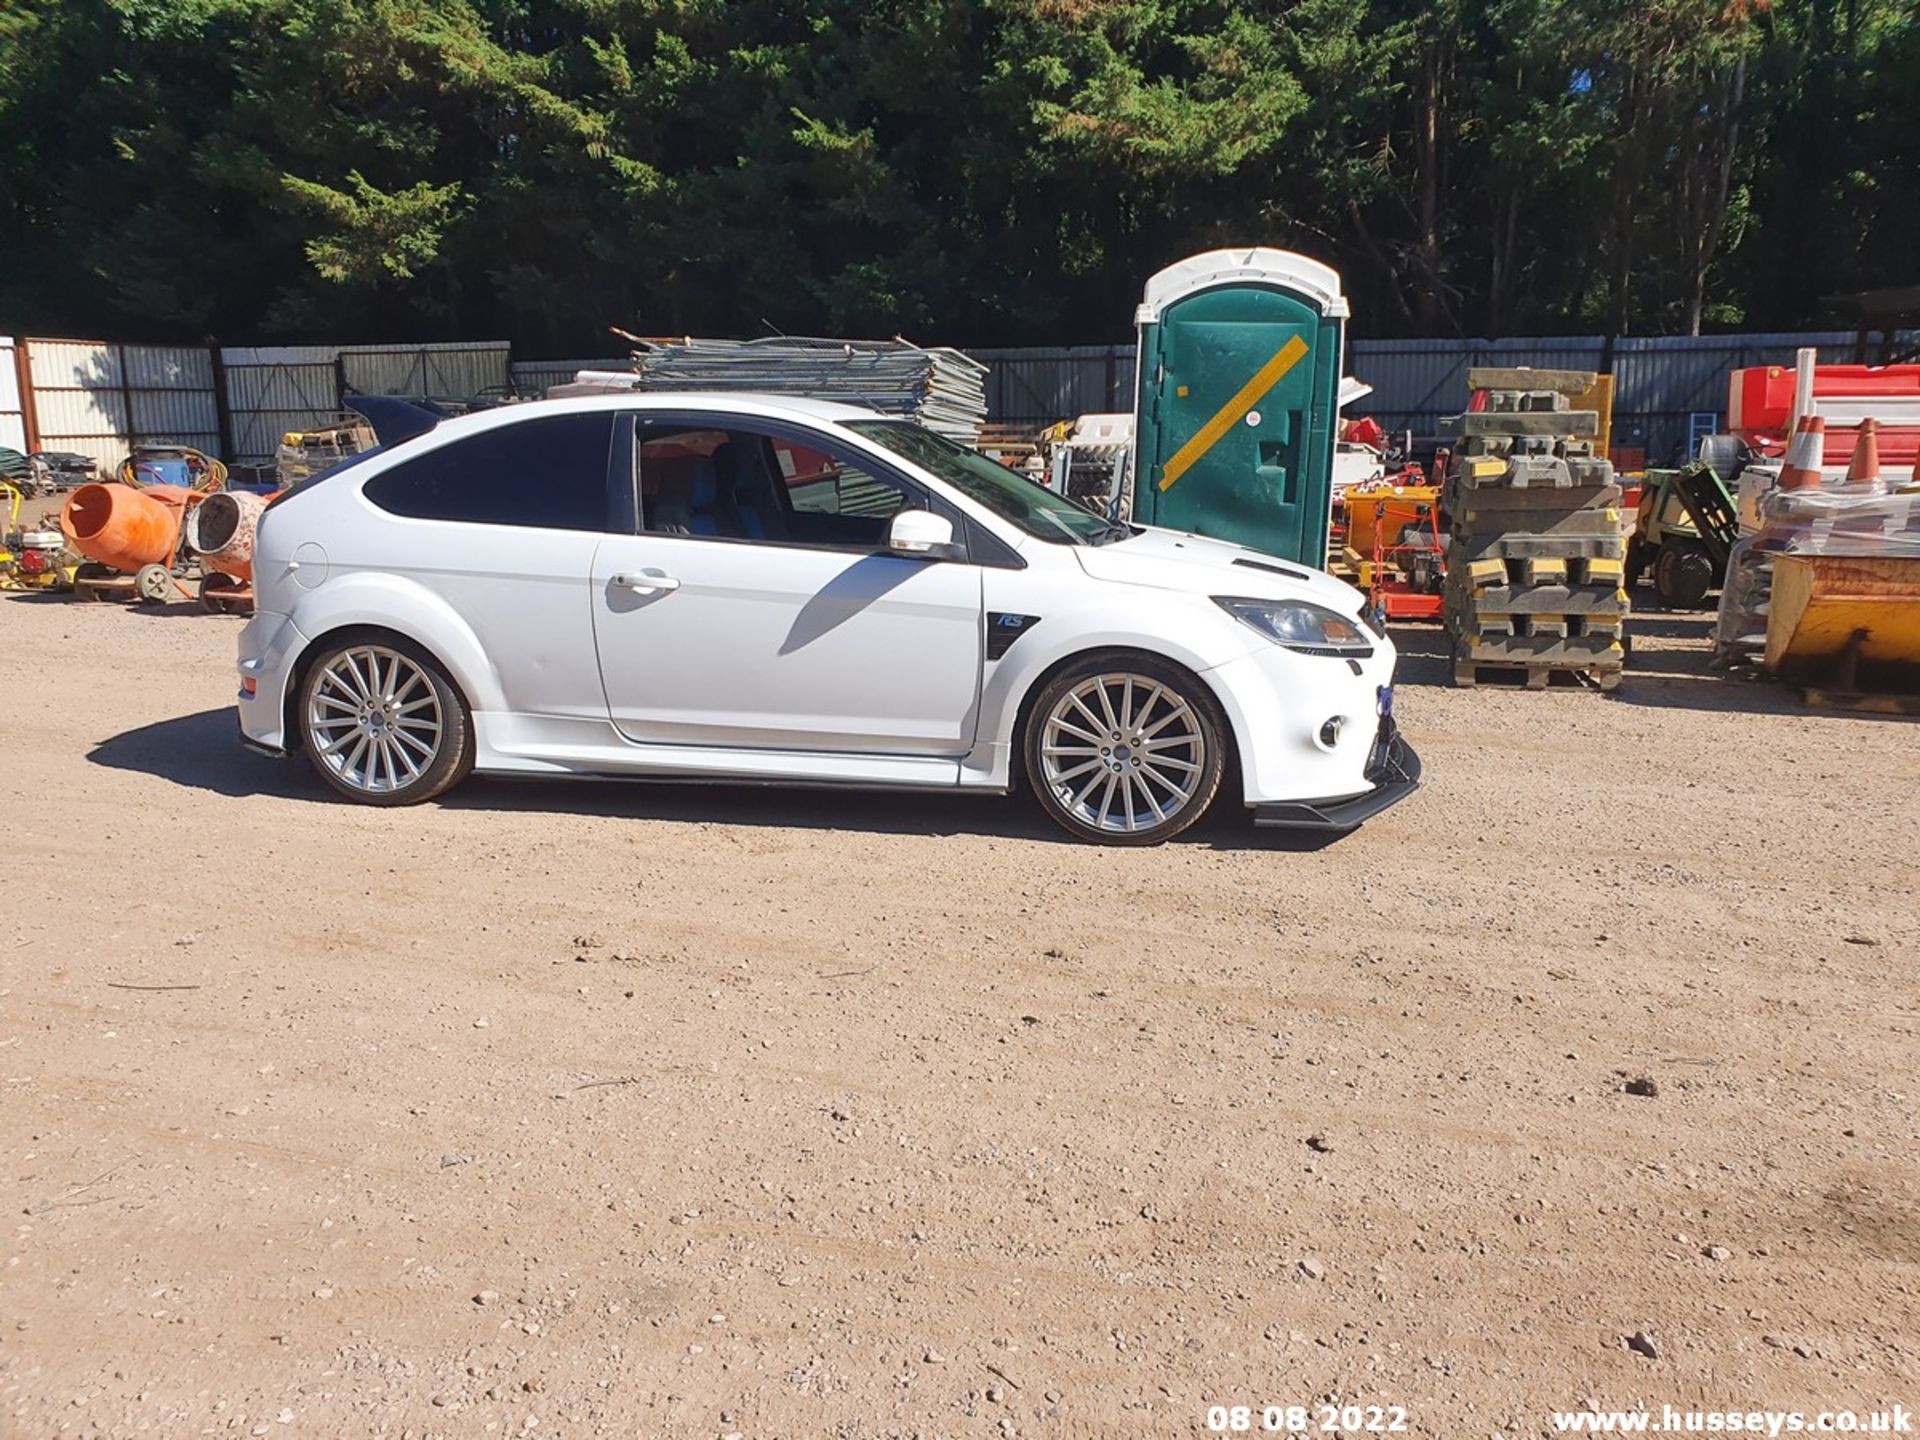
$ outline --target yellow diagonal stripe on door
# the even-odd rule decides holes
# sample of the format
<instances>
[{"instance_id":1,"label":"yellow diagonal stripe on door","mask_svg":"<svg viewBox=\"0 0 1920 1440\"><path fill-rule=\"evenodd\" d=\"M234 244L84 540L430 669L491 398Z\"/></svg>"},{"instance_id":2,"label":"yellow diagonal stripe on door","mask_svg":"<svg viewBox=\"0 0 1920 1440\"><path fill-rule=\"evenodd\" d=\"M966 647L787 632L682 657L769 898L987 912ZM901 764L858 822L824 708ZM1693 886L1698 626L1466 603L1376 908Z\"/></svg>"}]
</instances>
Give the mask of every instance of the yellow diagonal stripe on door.
<instances>
[{"instance_id":1,"label":"yellow diagonal stripe on door","mask_svg":"<svg viewBox=\"0 0 1920 1440\"><path fill-rule=\"evenodd\" d=\"M1215 415L1210 418L1168 461L1157 489L1165 492L1253 408L1255 404L1307 354L1309 346L1296 334L1288 340Z\"/></svg>"}]
</instances>

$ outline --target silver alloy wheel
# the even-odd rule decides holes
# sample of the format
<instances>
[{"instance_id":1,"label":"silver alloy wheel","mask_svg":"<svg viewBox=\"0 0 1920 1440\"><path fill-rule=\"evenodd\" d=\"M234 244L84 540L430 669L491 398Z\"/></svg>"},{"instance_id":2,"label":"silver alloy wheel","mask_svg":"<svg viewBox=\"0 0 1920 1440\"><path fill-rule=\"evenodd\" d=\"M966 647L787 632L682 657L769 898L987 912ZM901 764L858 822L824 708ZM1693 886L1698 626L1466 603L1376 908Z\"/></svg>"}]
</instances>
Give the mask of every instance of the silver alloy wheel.
<instances>
[{"instance_id":1,"label":"silver alloy wheel","mask_svg":"<svg viewBox=\"0 0 1920 1440\"><path fill-rule=\"evenodd\" d=\"M1071 816L1094 829L1132 833L1161 827L1191 804L1207 764L1206 739L1193 706L1161 681L1123 672L1089 677L1060 698L1046 718L1041 743L1042 774L1048 790Z\"/></svg>"},{"instance_id":2,"label":"silver alloy wheel","mask_svg":"<svg viewBox=\"0 0 1920 1440\"><path fill-rule=\"evenodd\" d=\"M356 646L335 656L319 674L311 688L307 718L309 735L324 765L346 786L370 793L392 793L418 780L439 754L445 725L438 693L424 668L406 655L382 646Z\"/></svg>"}]
</instances>

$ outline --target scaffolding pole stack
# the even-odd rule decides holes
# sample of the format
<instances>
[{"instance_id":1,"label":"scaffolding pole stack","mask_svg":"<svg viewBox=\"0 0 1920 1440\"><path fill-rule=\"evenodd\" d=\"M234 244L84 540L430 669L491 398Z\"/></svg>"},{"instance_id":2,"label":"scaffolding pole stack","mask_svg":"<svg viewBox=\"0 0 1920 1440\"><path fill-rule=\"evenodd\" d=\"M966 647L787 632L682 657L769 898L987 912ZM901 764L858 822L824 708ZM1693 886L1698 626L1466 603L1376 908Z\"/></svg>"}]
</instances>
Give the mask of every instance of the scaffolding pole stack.
<instances>
[{"instance_id":1,"label":"scaffolding pole stack","mask_svg":"<svg viewBox=\"0 0 1920 1440\"><path fill-rule=\"evenodd\" d=\"M1528 688L1545 688L1554 672L1570 674L1610 692L1622 679L1627 611L1619 488L1610 461L1594 453L1599 414L1570 409L1570 398L1587 392L1596 377L1584 372L1477 367L1468 374L1469 389L1485 396L1484 405L1454 418L1460 440L1450 459L1443 500L1451 521L1444 614L1454 647L1454 681L1470 688L1490 672L1518 672Z\"/></svg>"}]
</instances>

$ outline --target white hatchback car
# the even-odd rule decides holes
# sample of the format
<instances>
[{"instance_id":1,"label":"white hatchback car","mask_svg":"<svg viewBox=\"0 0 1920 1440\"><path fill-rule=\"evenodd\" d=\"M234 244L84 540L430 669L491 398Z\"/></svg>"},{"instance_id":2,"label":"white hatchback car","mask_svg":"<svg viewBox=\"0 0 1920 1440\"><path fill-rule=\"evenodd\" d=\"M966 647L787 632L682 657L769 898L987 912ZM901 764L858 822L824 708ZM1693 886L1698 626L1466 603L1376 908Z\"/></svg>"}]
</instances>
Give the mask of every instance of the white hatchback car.
<instances>
[{"instance_id":1,"label":"white hatchback car","mask_svg":"<svg viewBox=\"0 0 1920 1440\"><path fill-rule=\"evenodd\" d=\"M1329 576L1215 540L1110 522L917 425L847 406L773 396L624 394L549 401L471 414L342 464L268 508L255 543L256 614L240 638L240 725L248 744L278 754L301 749L336 792L370 804L429 800L469 773L680 778L1005 792L1025 778L1051 817L1075 836L1126 845L1164 841L1199 820L1229 776L1258 823L1348 829L1411 792L1420 772L1392 719L1393 646L1358 592Z\"/></svg>"}]
</instances>

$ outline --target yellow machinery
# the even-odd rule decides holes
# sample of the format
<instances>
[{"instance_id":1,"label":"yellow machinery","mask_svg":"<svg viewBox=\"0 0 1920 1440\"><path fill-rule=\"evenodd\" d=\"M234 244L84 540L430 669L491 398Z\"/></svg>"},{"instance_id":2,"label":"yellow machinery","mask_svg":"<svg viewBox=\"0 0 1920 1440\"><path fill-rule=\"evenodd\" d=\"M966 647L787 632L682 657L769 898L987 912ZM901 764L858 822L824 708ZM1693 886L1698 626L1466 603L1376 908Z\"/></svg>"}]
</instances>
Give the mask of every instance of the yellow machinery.
<instances>
[{"instance_id":1,"label":"yellow machinery","mask_svg":"<svg viewBox=\"0 0 1920 1440\"><path fill-rule=\"evenodd\" d=\"M1408 472L1349 487L1340 498L1345 516L1344 560L1383 615L1390 619L1434 618L1442 612L1445 565L1440 486L1426 483L1417 468ZM1419 483L1395 483L1406 478Z\"/></svg>"},{"instance_id":2,"label":"yellow machinery","mask_svg":"<svg viewBox=\"0 0 1920 1440\"><path fill-rule=\"evenodd\" d=\"M379 442L371 424L360 415L348 412L310 430L285 432L276 454L276 470L280 487L290 488L304 483L354 455L374 448Z\"/></svg>"},{"instance_id":3,"label":"yellow machinery","mask_svg":"<svg viewBox=\"0 0 1920 1440\"><path fill-rule=\"evenodd\" d=\"M1583 392L1571 398L1569 408L1578 411L1593 410L1598 416L1599 428L1594 440L1594 453L1604 458L1611 454L1611 427L1614 393L1614 376L1609 373L1594 374L1592 384Z\"/></svg>"},{"instance_id":4,"label":"yellow machinery","mask_svg":"<svg viewBox=\"0 0 1920 1440\"><path fill-rule=\"evenodd\" d=\"M1808 699L1856 704L1908 714L1920 707L1920 699L1909 693L1862 694L1861 668L1904 675L1903 693L1920 688L1912 682L1920 676L1920 558L1912 555L1864 556L1793 554L1775 557L1767 619L1765 664L1779 676L1802 683L1826 682L1808 691Z\"/></svg>"},{"instance_id":5,"label":"yellow machinery","mask_svg":"<svg viewBox=\"0 0 1920 1440\"><path fill-rule=\"evenodd\" d=\"M23 497L18 487L0 481L0 504L7 505L7 521L4 533L0 533L0 590L71 590L78 561L67 552L63 536L58 529L41 524L23 528L19 522Z\"/></svg>"}]
</instances>

